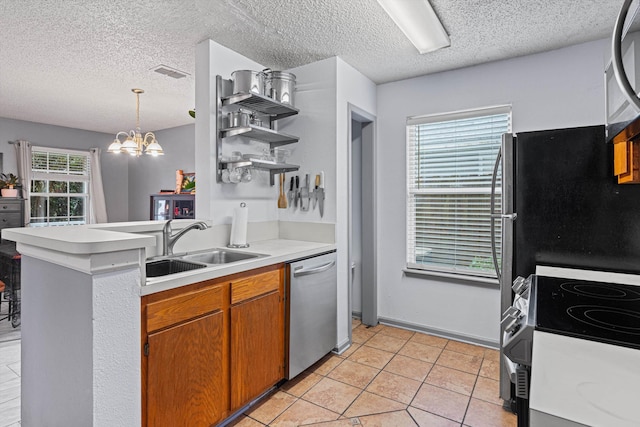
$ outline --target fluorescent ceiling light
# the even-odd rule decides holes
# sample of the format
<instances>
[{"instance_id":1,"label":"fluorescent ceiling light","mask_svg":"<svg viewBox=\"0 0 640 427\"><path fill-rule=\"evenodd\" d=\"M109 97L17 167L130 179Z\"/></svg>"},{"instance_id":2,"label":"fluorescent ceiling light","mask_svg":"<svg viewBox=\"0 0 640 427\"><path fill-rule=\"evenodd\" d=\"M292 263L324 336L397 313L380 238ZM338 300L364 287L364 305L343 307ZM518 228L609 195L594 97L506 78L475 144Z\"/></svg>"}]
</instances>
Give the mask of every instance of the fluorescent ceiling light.
<instances>
[{"instance_id":1,"label":"fluorescent ceiling light","mask_svg":"<svg viewBox=\"0 0 640 427\"><path fill-rule=\"evenodd\" d=\"M410 41L411 41L421 54L431 52L451 45L449 37L428 0L377 0L378 2Z\"/></svg>"}]
</instances>

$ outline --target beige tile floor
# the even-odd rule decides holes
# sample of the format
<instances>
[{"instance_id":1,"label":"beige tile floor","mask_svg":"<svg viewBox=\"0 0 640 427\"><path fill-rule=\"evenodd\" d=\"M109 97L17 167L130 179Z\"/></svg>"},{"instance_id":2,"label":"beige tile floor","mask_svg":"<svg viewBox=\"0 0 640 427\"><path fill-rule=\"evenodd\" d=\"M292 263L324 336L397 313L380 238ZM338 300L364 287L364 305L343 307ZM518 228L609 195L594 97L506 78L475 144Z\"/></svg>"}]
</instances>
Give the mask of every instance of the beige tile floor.
<instances>
[{"instance_id":1,"label":"beige tile floor","mask_svg":"<svg viewBox=\"0 0 640 427\"><path fill-rule=\"evenodd\" d=\"M20 362L21 340L15 340L7 342L0 342L0 427L16 427L20 425L20 372L21 374Z\"/></svg>"},{"instance_id":2,"label":"beige tile floor","mask_svg":"<svg viewBox=\"0 0 640 427\"><path fill-rule=\"evenodd\" d=\"M344 427L358 425L366 427L452 427L456 426L485 427L517 426L514 415L502 409L498 393L498 351L383 325L368 329L358 321L353 322L353 344L343 355L329 355L292 381L286 383L276 392L242 416L234 423L234 427L293 426ZM15 427L20 425L20 340L0 343L0 427Z\"/></svg>"},{"instance_id":3,"label":"beige tile floor","mask_svg":"<svg viewBox=\"0 0 640 427\"><path fill-rule=\"evenodd\" d=\"M336 427L360 425L366 427L461 427L490 427L517 426L516 416L503 409L498 395L499 351L384 325L369 328L353 320L353 344L344 354L327 356L237 419L233 427L254 427L267 426L288 427L299 426Z\"/></svg>"}]
</instances>

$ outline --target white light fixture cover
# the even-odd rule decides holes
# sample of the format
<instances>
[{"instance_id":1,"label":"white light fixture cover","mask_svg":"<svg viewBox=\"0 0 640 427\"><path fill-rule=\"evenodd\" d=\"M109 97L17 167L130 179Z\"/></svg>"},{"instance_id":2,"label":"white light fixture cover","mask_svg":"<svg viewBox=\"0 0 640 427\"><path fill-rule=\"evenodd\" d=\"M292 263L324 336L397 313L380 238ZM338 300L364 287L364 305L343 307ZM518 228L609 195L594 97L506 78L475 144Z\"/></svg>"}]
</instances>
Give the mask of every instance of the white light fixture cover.
<instances>
[{"instance_id":1,"label":"white light fixture cover","mask_svg":"<svg viewBox=\"0 0 640 427\"><path fill-rule=\"evenodd\" d=\"M418 50L422 54L431 52L451 45L449 37L428 0L377 0L380 5Z\"/></svg>"}]
</instances>

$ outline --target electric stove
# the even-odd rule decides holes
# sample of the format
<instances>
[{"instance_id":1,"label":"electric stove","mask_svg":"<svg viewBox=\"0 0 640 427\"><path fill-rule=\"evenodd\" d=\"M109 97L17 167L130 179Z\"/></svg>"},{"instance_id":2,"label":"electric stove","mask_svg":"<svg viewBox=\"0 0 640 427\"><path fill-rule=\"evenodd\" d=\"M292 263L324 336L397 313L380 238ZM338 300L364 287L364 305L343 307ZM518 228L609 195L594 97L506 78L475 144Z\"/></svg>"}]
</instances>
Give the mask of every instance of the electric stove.
<instances>
[{"instance_id":1,"label":"electric stove","mask_svg":"<svg viewBox=\"0 0 640 427\"><path fill-rule=\"evenodd\" d=\"M537 330L638 349L640 349L640 290L638 286L613 283L540 276L536 276L536 293L534 297L536 302L536 326Z\"/></svg>"}]
</instances>

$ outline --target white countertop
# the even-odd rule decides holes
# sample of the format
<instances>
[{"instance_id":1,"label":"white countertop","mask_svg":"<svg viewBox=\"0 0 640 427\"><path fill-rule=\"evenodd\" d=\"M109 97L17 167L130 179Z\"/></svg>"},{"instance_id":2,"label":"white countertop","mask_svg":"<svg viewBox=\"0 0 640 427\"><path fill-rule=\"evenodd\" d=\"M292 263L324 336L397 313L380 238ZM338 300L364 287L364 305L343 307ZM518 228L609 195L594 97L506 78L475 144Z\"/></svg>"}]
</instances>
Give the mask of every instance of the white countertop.
<instances>
[{"instance_id":1,"label":"white countertop","mask_svg":"<svg viewBox=\"0 0 640 427\"><path fill-rule=\"evenodd\" d=\"M640 350L548 333L535 331L533 351L530 398L530 409L593 427L640 427Z\"/></svg>"},{"instance_id":2,"label":"white countertop","mask_svg":"<svg viewBox=\"0 0 640 427\"><path fill-rule=\"evenodd\" d=\"M217 278L261 267L308 257L335 250L337 245L333 244L281 239L252 242L250 247L245 249L233 249L221 248L227 250L261 254L265 256L227 264L213 266L155 278L147 278L145 286L141 286L141 295L146 295L198 282Z\"/></svg>"},{"instance_id":3,"label":"white countertop","mask_svg":"<svg viewBox=\"0 0 640 427\"><path fill-rule=\"evenodd\" d=\"M53 226L55 227L11 228L2 230L2 238L14 241L18 243L71 254L92 254L139 248L156 244L153 236L94 228L87 226Z\"/></svg>"},{"instance_id":4,"label":"white countertop","mask_svg":"<svg viewBox=\"0 0 640 427\"><path fill-rule=\"evenodd\" d=\"M58 227L13 228L2 230L2 237L16 242L22 253L86 272L106 271L113 268L124 267L130 268L138 265L144 269L144 259L123 255L124 260L114 258L113 254L124 254L129 250L138 250L140 254L144 254L144 248L157 248L157 236L161 234L164 221L131 222ZM310 241L273 238L249 242L251 247L244 249L231 249L221 246L214 246L210 249L220 248L227 250L261 254L256 258L182 272L160 277L148 278L140 284L140 295L144 295L271 265L291 261L316 255L337 249L335 244ZM193 220L179 220L172 222L175 231L193 222ZM101 257L100 261L93 264L86 260L92 257ZM203 246L200 240L197 252L202 252L207 246ZM198 234L180 240L187 242Z\"/></svg>"}]
</instances>

